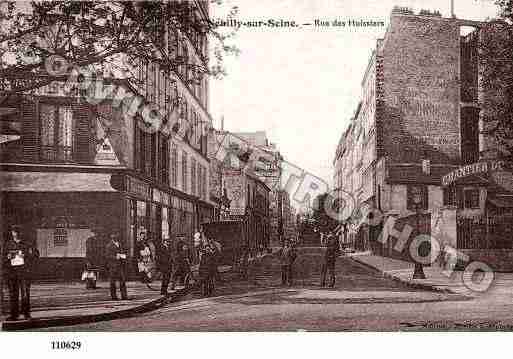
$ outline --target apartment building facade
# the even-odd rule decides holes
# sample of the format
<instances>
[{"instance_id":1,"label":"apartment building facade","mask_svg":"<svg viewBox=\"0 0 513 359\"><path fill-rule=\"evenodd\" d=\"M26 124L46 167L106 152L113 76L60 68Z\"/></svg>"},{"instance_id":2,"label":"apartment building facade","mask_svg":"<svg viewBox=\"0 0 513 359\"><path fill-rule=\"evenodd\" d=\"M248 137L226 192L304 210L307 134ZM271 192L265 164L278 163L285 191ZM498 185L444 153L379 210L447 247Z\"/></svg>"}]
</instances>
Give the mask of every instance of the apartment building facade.
<instances>
[{"instance_id":1,"label":"apartment building facade","mask_svg":"<svg viewBox=\"0 0 513 359\"><path fill-rule=\"evenodd\" d=\"M212 220L214 204L209 197L210 165L207 154L207 132L212 122L208 109L208 78L193 72L194 66L185 65L206 62L207 42L206 35L192 28L178 29L168 25L163 28L161 42L155 44L155 50L166 56L178 56L187 60L175 71L166 71L157 64L141 60L137 67L137 86L116 78L105 79L106 85L113 86L113 94L143 98L143 102L156 105L163 118L175 126L165 125L153 129L145 123L140 113L128 116L125 108L113 98L98 99L94 93L65 92L61 83L55 83L40 89L35 94L12 96L3 103L2 122L9 123L16 133L2 139L2 214L5 224L18 224L22 226L25 237L36 244L41 254L37 273L40 278L79 278L89 252L97 254L111 231L119 231L132 256L136 237L143 230L147 231L157 247L164 236L175 240L180 237L192 242L193 234L201 224ZM182 1L175 4L186 7L188 16L208 19L208 1ZM100 265L101 258L95 258Z\"/></svg>"},{"instance_id":2,"label":"apartment building facade","mask_svg":"<svg viewBox=\"0 0 513 359\"><path fill-rule=\"evenodd\" d=\"M482 37L481 23L454 18L443 18L440 14L424 11L415 15L411 9L395 8L392 12L389 26L383 39L378 40L363 77L361 100L347 129L341 136L334 160L334 181L337 191L352 195L358 209L366 206L378 209L384 214L398 219L399 230L407 223L416 228L417 213L420 219L420 233L433 233L447 245L467 253L477 259L484 259L501 268L506 268L504 258L509 257L513 244L510 237L512 206L507 189L497 191L497 186L487 173L460 169L480 161L488 168L500 168L501 164L493 160L491 140L480 134L485 110L478 98L484 94L479 85L478 43ZM347 232L343 235L351 238L362 249L372 249L394 256L393 242L388 242L385 249L376 241L382 230L381 225L369 226L365 221L353 219L346 222ZM451 173L460 171L466 173L448 184ZM421 193L421 202L417 205L413 202L416 191ZM501 213L499 218L492 213Z\"/></svg>"}]
</instances>

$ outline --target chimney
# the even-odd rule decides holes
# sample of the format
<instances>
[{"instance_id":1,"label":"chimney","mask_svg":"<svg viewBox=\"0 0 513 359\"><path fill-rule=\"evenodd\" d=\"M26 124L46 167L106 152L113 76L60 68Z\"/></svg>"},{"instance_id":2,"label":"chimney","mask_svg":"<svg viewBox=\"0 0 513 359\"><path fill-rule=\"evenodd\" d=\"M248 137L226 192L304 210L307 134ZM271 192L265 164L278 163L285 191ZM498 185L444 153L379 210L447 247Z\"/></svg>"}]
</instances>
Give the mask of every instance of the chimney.
<instances>
[{"instance_id":1,"label":"chimney","mask_svg":"<svg viewBox=\"0 0 513 359\"><path fill-rule=\"evenodd\" d=\"M456 16L454 12L454 0L450 0L451 8L451 16L452 18L456 18Z\"/></svg>"},{"instance_id":2,"label":"chimney","mask_svg":"<svg viewBox=\"0 0 513 359\"><path fill-rule=\"evenodd\" d=\"M224 131L224 115L222 115L221 118L221 131Z\"/></svg>"}]
</instances>

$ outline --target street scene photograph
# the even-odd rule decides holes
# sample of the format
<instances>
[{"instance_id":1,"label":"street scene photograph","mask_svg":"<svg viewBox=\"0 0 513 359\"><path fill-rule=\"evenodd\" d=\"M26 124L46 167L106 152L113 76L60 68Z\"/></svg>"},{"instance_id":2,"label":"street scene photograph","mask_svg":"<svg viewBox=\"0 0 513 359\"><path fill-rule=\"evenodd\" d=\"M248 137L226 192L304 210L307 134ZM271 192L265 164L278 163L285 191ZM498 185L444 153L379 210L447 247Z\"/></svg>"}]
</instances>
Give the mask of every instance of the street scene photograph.
<instances>
[{"instance_id":1,"label":"street scene photograph","mask_svg":"<svg viewBox=\"0 0 513 359\"><path fill-rule=\"evenodd\" d=\"M0 324L0 341L23 340L34 332L52 334L46 345L50 352L80 352L88 345L73 333L113 332L154 332L235 333L318 332L407 332L418 337L436 332L512 332L513 324L513 0L166 0L158 1L0 1ZM136 337L123 344L144 343Z\"/></svg>"}]
</instances>

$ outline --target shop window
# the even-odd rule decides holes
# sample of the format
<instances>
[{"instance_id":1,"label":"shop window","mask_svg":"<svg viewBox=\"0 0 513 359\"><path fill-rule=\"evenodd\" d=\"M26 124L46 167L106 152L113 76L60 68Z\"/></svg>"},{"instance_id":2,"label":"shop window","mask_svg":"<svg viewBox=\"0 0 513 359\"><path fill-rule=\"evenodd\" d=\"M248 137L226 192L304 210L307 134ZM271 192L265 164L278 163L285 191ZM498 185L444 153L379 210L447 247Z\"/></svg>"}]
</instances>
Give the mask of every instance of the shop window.
<instances>
[{"instance_id":1,"label":"shop window","mask_svg":"<svg viewBox=\"0 0 513 359\"><path fill-rule=\"evenodd\" d=\"M169 223L169 219L168 208L166 207L162 207L161 218L161 230L162 238L170 238L169 234L169 230L170 226Z\"/></svg>"},{"instance_id":2,"label":"shop window","mask_svg":"<svg viewBox=\"0 0 513 359\"><path fill-rule=\"evenodd\" d=\"M68 246L68 232L66 227L66 223L63 221L57 221L53 239L55 248L56 247L64 247Z\"/></svg>"},{"instance_id":3,"label":"shop window","mask_svg":"<svg viewBox=\"0 0 513 359\"><path fill-rule=\"evenodd\" d=\"M407 187L407 209L413 211L417 210L414 200L414 192L419 191L421 199L420 204L418 204L418 209L421 210L427 210L428 208L428 190L427 186L419 185L412 186L414 185Z\"/></svg>"},{"instance_id":4,"label":"shop window","mask_svg":"<svg viewBox=\"0 0 513 359\"><path fill-rule=\"evenodd\" d=\"M147 206L146 202L142 201L137 201L136 206L136 234L140 232L142 230L146 230L148 229L147 220Z\"/></svg>"},{"instance_id":5,"label":"shop window","mask_svg":"<svg viewBox=\"0 0 513 359\"><path fill-rule=\"evenodd\" d=\"M464 201L464 208L471 209L479 208L479 189L466 189L463 191Z\"/></svg>"},{"instance_id":6,"label":"shop window","mask_svg":"<svg viewBox=\"0 0 513 359\"><path fill-rule=\"evenodd\" d=\"M58 106L46 104L42 104L40 110L41 136L41 155L44 160L51 161L72 161L73 133L73 113L70 106Z\"/></svg>"}]
</instances>

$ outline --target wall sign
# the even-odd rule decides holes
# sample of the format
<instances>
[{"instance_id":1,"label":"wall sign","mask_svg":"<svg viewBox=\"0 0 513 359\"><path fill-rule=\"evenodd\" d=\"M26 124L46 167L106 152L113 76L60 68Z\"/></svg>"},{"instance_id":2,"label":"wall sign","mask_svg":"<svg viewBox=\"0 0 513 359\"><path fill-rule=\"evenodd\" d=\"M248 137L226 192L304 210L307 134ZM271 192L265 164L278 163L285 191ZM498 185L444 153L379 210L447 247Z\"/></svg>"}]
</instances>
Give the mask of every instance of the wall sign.
<instances>
[{"instance_id":1,"label":"wall sign","mask_svg":"<svg viewBox=\"0 0 513 359\"><path fill-rule=\"evenodd\" d=\"M450 172L442 177L442 185L447 186L452 183L461 178L472 175L481 174L485 174L491 171L502 171L504 167L504 161L490 161L488 162L479 162L461 167L455 170Z\"/></svg>"}]
</instances>

